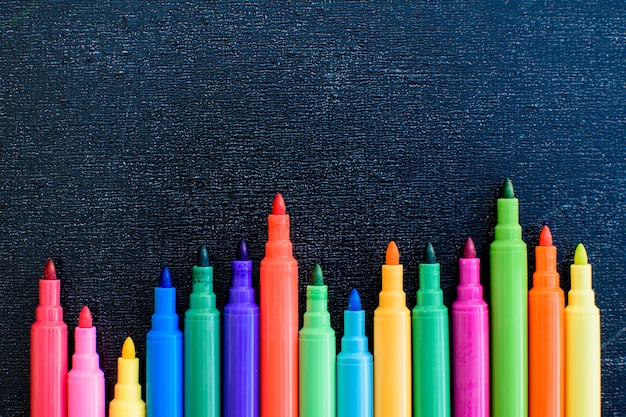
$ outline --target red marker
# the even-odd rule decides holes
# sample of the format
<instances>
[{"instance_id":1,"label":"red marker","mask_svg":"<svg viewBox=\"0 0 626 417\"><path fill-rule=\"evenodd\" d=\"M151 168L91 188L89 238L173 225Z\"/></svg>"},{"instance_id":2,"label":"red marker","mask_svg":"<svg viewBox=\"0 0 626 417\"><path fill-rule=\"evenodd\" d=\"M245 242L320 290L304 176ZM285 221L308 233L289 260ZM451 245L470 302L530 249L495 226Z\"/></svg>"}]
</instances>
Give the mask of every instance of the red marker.
<instances>
[{"instance_id":1,"label":"red marker","mask_svg":"<svg viewBox=\"0 0 626 417\"><path fill-rule=\"evenodd\" d=\"M105 417L105 388L104 375L99 365L99 357L96 351L96 328L92 326L92 316L88 307L84 306L79 316L79 326L75 328L75 352L72 358L72 368L68 374L68 417Z\"/></svg>"},{"instance_id":2,"label":"red marker","mask_svg":"<svg viewBox=\"0 0 626 417\"><path fill-rule=\"evenodd\" d=\"M56 277L56 271L53 262L49 259L46 264L43 278L39 282L39 304L36 310L36 320L31 329L31 395L30 417L66 417L67 385L67 364L68 360L67 337L67 327L63 320L63 312L60 303L60 282Z\"/></svg>"}]
</instances>

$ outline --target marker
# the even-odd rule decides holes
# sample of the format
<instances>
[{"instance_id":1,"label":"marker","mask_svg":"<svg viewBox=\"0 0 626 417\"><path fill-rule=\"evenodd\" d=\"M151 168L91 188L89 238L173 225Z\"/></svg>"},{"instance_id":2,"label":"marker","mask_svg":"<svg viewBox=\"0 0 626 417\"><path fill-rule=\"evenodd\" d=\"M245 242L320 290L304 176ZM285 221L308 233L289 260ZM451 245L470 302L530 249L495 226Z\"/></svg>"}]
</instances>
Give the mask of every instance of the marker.
<instances>
[{"instance_id":1,"label":"marker","mask_svg":"<svg viewBox=\"0 0 626 417\"><path fill-rule=\"evenodd\" d=\"M595 295L592 289L592 269L588 261L586 250L583 245L579 244L575 252L574 263L571 267L571 289L568 294L568 304L565 309L566 365L565 373L566 377L566 417L601 417L601 368L600 333L600 313L595 303Z\"/></svg>"},{"instance_id":2,"label":"marker","mask_svg":"<svg viewBox=\"0 0 626 417\"><path fill-rule=\"evenodd\" d=\"M184 325L184 412L186 417L204 416L209 417L220 417L220 314L216 307L216 297L213 291L213 267L209 266L209 259L207 247L202 245L198 252L197 265L192 267L192 291L189 298L189 309L185 312Z\"/></svg>"},{"instance_id":3,"label":"marker","mask_svg":"<svg viewBox=\"0 0 626 417\"><path fill-rule=\"evenodd\" d=\"M518 200L514 196L512 182L508 178L504 184L501 198L497 199L497 224L495 228L495 239L490 248L491 317L491 383L492 417L527 417L528 408L527 373L528 367L527 356L527 295L528 289L526 245L521 238L522 232L519 222L519 213Z\"/></svg>"},{"instance_id":4,"label":"marker","mask_svg":"<svg viewBox=\"0 0 626 417\"><path fill-rule=\"evenodd\" d=\"M258 417L259 410L259 308L255 302L255 294L252 285L252 263L249 259L246 241L242 238L239 243L236 258L232 263L232 283L229 293L229 301L224 308L224 372L223 376L224 392L224 417Z\"/></svg>"},{"instance_id":5,"label":"marker","mask_svg":"<svg viewBox=\"0 0 626 417\"><path fill-rule=\"evenodd\" d=\"M198 251L198 264L191 269L191 274L193 285L189 299L189 308L185 314L185 417L203 416L210 417L220 417L220 313L217 309L215 295L213 291L213 267L209 265L209 252L203 244Z\"/></svg>"},{"instance_id":6,"label":"marker","mask_svg":"<svg viewBox=\"0 0 626 417\"><path fill-rule=\"evenodd\" d=\"M443 294L440 287L440 264L436 262L435 252L432 243L427 243L424 252L424 262L419 264L419 289L417 293L417 305L412 311L413 351L413 375L414 417L450 417L449 335L448 311L443 302Z\"/></svg>"},{"instance_id":7,"label":"marker","mask_svg":"<svg viewBox=\"0 0 626 417\"><path fill-rule=\"evenodd\" d=\"M529 415L533 417L564 417L565 413L565 319L564 292L559 286L559 275L556 269L557 252L552 243L552 236L548 226L544 226L541 232L538 245L535 249L536 268L533 277L533 285L528 295L528 332L529 346L528 356L529 366L528 375Z\"/></svg>"},{"instance_id":8,"label":"marker","mask_svg":"<svg viewBox=\"0 0 626 417\"><path fill-rule=\"evenodd\" d=\"M265 247L266 253L260 267L260 314L261 332L260 336L261 380L261 417L292 417L298 415L298 265L292 254L292 244L289 239L290 221L282 196L277 194L273 203L272 213L268 217L268 240Z\"/></svg>"},{"instance_id":9,"label":"marker","mask_svg":"<svg viewBox=\"0 0 626 417\"><path fill-rule=\"evenodd\" d=\"M457 298L452 307L452 344L453 394L454 402L453 409L455 417L489 417L489 341L488 332L488 307L483 298L483 289L480 283L480 259L476 257L476 251L473 240L469 237L464 246L463 257L459 259L459 269L460 281L457 291Z\"/></svg>"},{"instance_id":10,"label":"marker","mask_svg":"<svg viewBox=\"0 0 626 417\"><path fill-rule=\"evenodd\" d=\"M349 297L348 309L344 311L344 335L341 340L341 351L337 356L337 417L373 417L373 356L368 350L368 340L365 334L365 313L361 306L361 300L358 292L354 287Z\"/></svg>"},{"instance_id":11,"label":"marker","mask_svg":"<svg viewBox=\"0 0 626 417\"><path fill-rule=\"evenodd\" d=\"M66 325L63 321L63 312L60 302L60 282L57 278L54 263L48 258L44 271L43 278L39 282L39 304L36 310L36 319L31 328L31 348L30 361L31 383L30 396L31 400L30 417L65 417L67 409L67 381L68 355L67 342L68 338Z\"/></svg>"},{"instance_id":12,"label":"marker","mask_svg":"<svg viewBox=\"0 0 626 417\"><path fill-rule=\"evenodd\" d=\"M99 357L96 351L96 328L92 326L92 316L88 307L84 306L79 315L79 326L75 328L75 352L72 358L72 368L68 374L68 417L105 417L105 387L104 374L99 365Z\"/></svg>"},{"instance_id":13,"label":"marker","mask_svg":"<svg viewBox=\"0 0 626 417\"><path fill-rule=\"evenodd\" d=\"M139 361L135 354L135 346L131 338L127 337L123 345L122 352L122 356L118 358L118 365L117 382L114 389L114 397L109 406L109 417L144 417L146 413L146 405L141 398L141 386L138 382L139 370Z\"/></svg>"},{"instance_id":14,"label":"marker","mask_svg":"<svg viewBox=\"0 0 626 417\"><path fill-rule=\"evenodd\" d=\"M183 357L182 334L178 327L178 317L176 313L176 290L172 285L171 275L167 267L163 267L160 277L159 286L155 287L155 311L152 317L152 329L147 333L146 346L147 357L146 362L146 400L148 417L183 417Z\"/></svg>"},{"instance_id":15,"label":"marker","mask_svg":"<svg viewBox=\"0 0 626 417\"><path fill-rule=\"evenodd\" d=\"M324 283L323 273L319 264L315 264L312 276L312 284L306 287L306 308L303 326L299 333L299 417L335 417L336 413L336 340L335 333L330 324L330 315L328 311L328 288Z\"/></svg>"},{"instance_id":16,"label":"marker","mask_svg":"<svg viewBox=\"0 0 626 417\"><path fill-rule=\"evenodd\" d=\"M386 264L382 266L382 290L379 296L379 305L374 314L374 417L409 417L412 412L411 349L411 323L410 312L406 305L406 295L403 290L403 268L399 261L399 251L394 241L388 244L386 255Z\"/></svg>"}]
</instances>

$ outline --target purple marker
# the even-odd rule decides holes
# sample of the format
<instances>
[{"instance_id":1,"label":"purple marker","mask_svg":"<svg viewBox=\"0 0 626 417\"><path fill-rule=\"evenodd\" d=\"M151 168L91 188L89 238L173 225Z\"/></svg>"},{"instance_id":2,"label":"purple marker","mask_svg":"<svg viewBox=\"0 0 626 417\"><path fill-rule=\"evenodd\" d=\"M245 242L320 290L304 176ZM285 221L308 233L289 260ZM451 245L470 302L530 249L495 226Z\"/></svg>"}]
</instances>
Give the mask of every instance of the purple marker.
<instances>
[{"instance_id":1,"label":"purple marker","mask_svg":"<svg viewBox=\"0 0 626 417\"><path fill-rule=\"evenodd\" d=\"M255 296L252 284L252 262L248 260L248 250L246 242L242 239L239 243L236 260L232 261L232 285L229 291L229 302L224 306L223 351L223 417L259 417L259 308L255 301Z\"/></svg>"},{"instance_id":2,"label":"purple marker","mask_svg":"<svg viewBox=\"0 0 626 417\"><path fill-rule=\"evenodd\" d=\"M463 257L459 261L460 282L457 291L457 299L452 306L452 344L454 417L488 417L490 412L489 405L489 350L488 327L488 308L483 298L483 289L480 283L480 259L476 257L476 251L472 239L468 238L465 244Z\"/></svg>"}]
</instances>

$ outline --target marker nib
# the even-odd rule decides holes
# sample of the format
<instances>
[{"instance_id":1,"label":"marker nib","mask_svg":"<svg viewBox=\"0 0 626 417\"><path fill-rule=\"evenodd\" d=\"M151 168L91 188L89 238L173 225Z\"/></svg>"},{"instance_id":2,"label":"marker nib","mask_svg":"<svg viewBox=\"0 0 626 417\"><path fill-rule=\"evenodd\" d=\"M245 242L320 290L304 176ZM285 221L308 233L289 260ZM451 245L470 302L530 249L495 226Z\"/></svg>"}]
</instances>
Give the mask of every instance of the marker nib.
<instances>
[{"instance_id":1,"label":"marker nib","mask_svg":"<svg viewBox=\"0 0 626 417\"><path fill-rule=\"evenodd\" d=\"M79 316L79 327L82 328L91 328L92 326L92 315L88 307L88 306L85 305L82 309Z\"/></svg>"},{"instance_id":2,"label":"marker nib","mask_svg":"<svg viewBox=\"0 0 626 417\"><path fill-rule=\"evenodd\" d=\"M474 243L470 236L468 237L465 243L463 250L463 258L469 258L467 259L476 258L476 251Z\"/></svg>"},{"instance_id":3,"label":"marker nib","mask_svg":"<svg viewBox=\"0 0 626 417\"><path fill-rule=\"evenodd\" d=\"M312 275L312 285L315 286L323 286L324 284L324 279L322 270L320 265L316 263L313 270Z\"/></svg>"},{"instance_id":4,"label":"marker nib","mask_svg":"<svg viewBox=\"0 0 626 417\"><path fill-rule=\"evenodd\" d=\"M274 199L272 209L272 214L277 215L282 215L286 214L286 206L283 198L281 194L277 193Z\"/></svg>"},{"instance_id":5,"label":"marker nib","mask_svg":"<svg viewBox=\"0 0 626 417\"><path fill-rule=\"evenodd\" d=\"M584 265L588 264L588 258L586 250L582 243L579 243L575 251L574 262L575 265Z\"/></svg>"},{"instance_id":6,"label":"marker nib","mask_svg":"<svg viewBox=\"0 0 626 417\"><path fill-rule=\"evenodd\" d=\"M553 241L551 232L548 226L544 225L540 234L539 241L539 245L542 246L551 246L553 245Z\"/></svg>"},{"instance_id":7,"label":"marker nib","mask_svg":"<svg viewBox=\"0 0 626 417\"><path fill-rule=\"evenodd\" d=\"M429 264L435 264L436 262L436 257L434 249L432 243L428 242L424 250L424 263Z\"/></svg>"},{"instance_id":8,"label":"marker nib","mask_svg":"<svg viewBox=\"0 0 626 417\"><path fill-rule=\"evenodd\" d=\"M395 242L391 241L388 245L386 252L386 264L389 265L398 265L399 263L399 257L400 257L398 248Z\"/></svg>"},{"instance_id":9,"label":"marker nib","mask_svg":"<svg viewBox=\"0 0 626 417\"><path fill-rule=\"evenodd\" d=\"M205 245L201 245L201 246L198 251L197 262L197 266L202 267L208 267L209 265L209 257L208 250Z\"/></svg>"},{"instance_id":10,"label":"marker nib","mask_svg":"<svg viewBox=\"0 0 626 417\"><path fill-rule=\"evenodd\" d=\"M43 275L43 279L46 280L56 280L57 278L56 273L56 269L52 259L48 259L45 266Z\"/></svg>"},{"instance_id":11,"label":"marker nib","mask_svg":"<svg viewBox=\"0 0 626 417\"><path fill-rule=\"evenodd\" d=\"M360 296L356 288L352 288L349 298L348 306L348 310L351 311L359 311L362 309Z\"/></svg>"},{"instance_id":12,"label":"marker nib","mask_svg":"<svg viewBox=\"0 0 626 417\"><path fill-rule=\"evenodd\" d=\"M135 347L134 343L131 338L132 337L127 337L123 345L122 352L122 358L127 359L134 359L136 356Z\"/></svg>"},{"instance_id":13,"label":"marker nib","mask_svg":"<svg viewBox=\"0 0 626 417\"><path fill-rule=\"evenodd\" d=\"M514 191L513 186L511 180L507 178L504 182L502 189L502 192L501 197L506 199L510 199L515 198L514 195Z\"/></svg>"},{"instance_id":14,"label":"marker nib","mask_svg":"<svg viewBox=\"0 0 626 417\"><path fill-rule=\"evenodd\" d=\"M172 280L170 272L166 265L164 266L161 272L161 273L159 281L159 287L164 288L171 288L172 286Z\"/></svg>"},{"instance_id":15,"label":"marker nib","mask_svg":"<svg viewBox=\"0 0 626 417\"><path fill-rule=\"evenodd\" d=\"M241 239L238 246L236 258L237 261L247 261L249 260L248 247L246 242L245 239Z\"/></svg>"}]
</instances>

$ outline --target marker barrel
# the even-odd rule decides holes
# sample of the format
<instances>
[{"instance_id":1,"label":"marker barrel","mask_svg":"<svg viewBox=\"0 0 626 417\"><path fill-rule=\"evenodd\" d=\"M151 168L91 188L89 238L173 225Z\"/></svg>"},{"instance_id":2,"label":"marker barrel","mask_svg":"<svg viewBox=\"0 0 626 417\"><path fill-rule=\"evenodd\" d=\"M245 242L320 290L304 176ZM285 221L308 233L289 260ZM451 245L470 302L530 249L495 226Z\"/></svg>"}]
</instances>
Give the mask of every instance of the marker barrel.
<instances>
[{"instance_id":1,"label":"marker barrel","mask_svg":"<svg viewBox=\"0 0 626 417\"><path fill-rule=\"evenodd\" d=\"M374 314L374 417L409 417L412 411L411 350L411 321L410 312L406 305L406 295L402 288L402 280L403 272L402 265L382 265L382 290L379 296L379 305Z\"/></svg>"},{"instance_id":2,"label":"marker barrel","mask_svg":"<svg viewBox=\"0 0 626 417\"><path fill-rule=\"evenodd\" d=\"M229 303L224 306L224 367L223 372L224 396L223 407L224 417L257 417L259 412L259 308L254 302L254 290L251 283L252 261L232 261L233 284L230 290Z\"/></svg>"},{"instance_id":3,"label":"marker barrel","mask_svg":"<svg viewBox=\"0 0 626 417\"><path fill-rule=\"evenodd\" d=\"M495 239L490 248L491 292L491 349L492 413L493 417L526 417L528 413L527 373L528 369L527 298L528 288L526 244L521 240L521 227L518 222L518 200L514 198L501 198L497 201L498 222L495 228Z\"/></svg>"},{"instance_id":4,"label":"marker barrel","mask_svg":"<svg viewBox=\"0 0 626 417\"><path fill-rule=\"evenodd\" d=\"M341 340L341 351L337 356L337 417L373 417L373 356L368 350L368 341L365 335L365 314L363 310L356 311L344 310L344 335Z\"/></svg>"},{"instance_id":5,"label":"marker barrel","mask_svg":"<svg viewBox=\"0 0 626 417\"><path fill-rule=\"evenodd\" d=\"M417 293L417 305L412 311L413 349L413 363L414 417L450 417L449 341L448 311L443 304L443 296L440 286L440 267L439 263L429 264L421 263L419 267L420 288Z\"/></svg>"},{"instance_id":6,"label":"marker barrel","mask_svg":"<svg viewBox=\"0 0 626 417\"><path fill-rule=\"evenodd\" d=\"M59 303L60 297L60 281L56 279L41 279L39 283L40 300L36 312L36 319L31 328L31 352L30 359L31 385L30 417L66 417L67 409L67 378L68 368L67 327L63 320L63 312Z\"/></svg>"},{"instance_id":7,"label":"marker barrel","mask_svg":"<svg viewBox=\"0 0 626 417\"><path fill-rule=\"evenodd\" d=\"M105 417L105 387L104 374L99 366L99 357L96 351L96 327L90 327L82 328L78 326L75 330L75 352L72 358L72 368L68 374L68 417Z\"/></svg>"},{"instance_id":8,"label":"marker barrel","mask_svg":"<svg viewBox=\"0 0 626 417\"><path fill-rule=\"evenodd\" d=\"M183 342L182 334L178 327L178 317L175 311L176 288L155 287L155 312L152 317L152 329L148 332L146 342L146 351L147 355L146 364L146 401L148 417L183 417Z\"/></svg>"},{"instance_id":9,"label":"marker barrel","mask_svg":"<svg viewBox=\"0 0 626 417\"><path fill-rule=\"evenodd\" d=\"M480 262L479 258L461 258L459 262L460 276L460 283L457 290L457 299L452 306L451 316L452 334L453 403L454 417L489 417L489 348L488 325L488 308L483 298L483 293L479 278Z\"/></svg>"},{"instance_id":10,"label":"marker barrel","mask_svg":"<svg viewBox=\"0 0 626 417\"><path fill-rule=\"evenodd\" d=\"M568 294L568 305L565 309L566 365L565 373L566 377L566 417L601 417L601 360L600 337L600 311L595 305L595 296L591 286L591 265L571 265L571 274L572 288Z\"/></svg>"},{"instance_id":11,"label":"marker barrel","mask_svg":"<svg viewBox=\"0 0 626 417\"><path fill-rule=\"evenodd\" d=\"M327 309L327 295L328 287L324 285L318 286L310 284L307 288L307 309L304 315L304 324L299 334L299 417L335 417L336 413L336 338L334 330L330 326L330 316Z\"/></svg>"},{"instance_id":12,"label":"marker barrel","mask_svg":"<svg viewBox=\"0 0 626 417\"><path fill-rule=\"evenodd\" d=\"M139 358L127 358L119 357L117 362L118 368L118 380L114 388L114 397L109 406L109 417L145 417L146 413L146 405L141 399L141 387L138 382L139 366Z\"/></svg>"},{"instance_id":13,"label":"marker barrel","mask_svg":"<svg viewBox=\"0 0 626 417\"><path fill-rule=\"evenodd\" d=\"M221 349L220 344L220 314L216 307L216 297L213 291L213 267L209 266L204 267L194 266L192 270L193 287L190 296L190 308L185 312L184 327L184 383L184 412L186 417L202 416L207 417L219 417L221 401L220 394L221 385L220 372Z\"/></svg>"},{"instance_id":14,"label":"marker barrel","mask_svg":"<svg viewBox=\"0 0 626 417\"><path fill-rule=\"evenodd\" d=\"M285 214L270 215L268 217L268 238L265 257L261 262L260 273L260 343L261 372L260 377L261 417L292 417L298 415L298 265L292 254L292 245L289 240L289 216Z\"/></svg>"}]
</instances>

